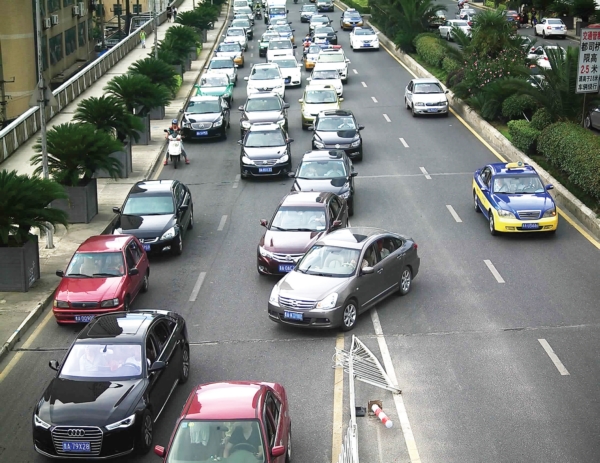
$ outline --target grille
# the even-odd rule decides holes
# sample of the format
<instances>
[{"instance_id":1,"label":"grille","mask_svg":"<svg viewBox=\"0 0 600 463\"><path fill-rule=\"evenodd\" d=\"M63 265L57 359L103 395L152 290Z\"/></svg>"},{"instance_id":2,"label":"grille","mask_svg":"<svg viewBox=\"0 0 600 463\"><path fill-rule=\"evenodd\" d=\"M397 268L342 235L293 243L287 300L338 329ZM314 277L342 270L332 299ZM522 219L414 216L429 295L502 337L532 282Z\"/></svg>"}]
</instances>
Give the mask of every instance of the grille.
<instances>
[{"instance_id":1,"label":"grille","mask_svg":"<svg viewBox=\"0 0 600 463\"><path fill-rule=\"evenodd\" d=\"M99 305L97 301L91 301L87 302L83 301L85 302L71 302L71 307L74 308L97 308Z\"/></svg>"},{"instance_id":2,"label":"grille","mask_svg":"<svg viewBox=\"0 0 600 463\"><path fill-rule=\"evenodd\" d=\"M262 160L254 161L256 166L271 166L277 163L277 159L274 159L272 160Z\"/></svg>"},{"instance_id":3,"label":"grille","mask_svg":"<svg viewBox=\"0 0 600 463\"><path fill-rule=\"evenodd\" d=\"M204 123L192 123L191 126L192 129L197 129L195 130L202 129L209 129L212 125L212 123L208 122Z\"/></svg>"},{"instance_id":4,"label":"grille","mask_svg":"<svg viewBox=\"0 0 600 463\"><path fill-rule=\"evenodd\" d=\"M316 301L308 300L302 300L290 298L279 296L279 303L282 307L287 308L294 310L309 310L313 309L316 305Z\"/></svg>"},{"instance_id":5,"label":"grille","mask_svg":"<svg viewBox=\"0 0 600 463\"><path fill-rule=\"evenodd\" d=\"M295 263L295 262L298 258L302 257L303 254L286 254L274 253L273 256L274 259L281 262ZM287 258L289 255L290 259Z\"/></svg>"},{"instance_id":6,"label":"grille","mask_svg":"<svg viewBox=\"0 0 600 463\"><path fill-rule=\"evenodd\" d=\"M541 211L539 210L528 210L526 211L518 211L518 215L520 219L525 220L532 220L539 219Z\"/></svg>"},{"instance_id":7,"label":"grille","mask_svg":"<svg viewBox=\"0 0 600 463\"><path fill-rule=\"evenodd\" d=\"M146 244L153 243L157 241L158 241L158 237L154 237L156 238L139 238L139 241Z\"/></svg>"},{"instance_id":8,"label":"grille","mask_svg":"<svg viewBox=\"0 0 600 463\"><path fill-rule=\"evenodd\" d=\"M269 92L273 91L273 88L275 87L262 87L257 89L259 91L265 92Z\"/></svg>"},{"instance_id":9,"label":"grille","mask_svg":"<svg viewBox=\"0 0 600 463\"><path fill-rule=\"evenodd\" d=\"M428 106L440 106L444 105L444 102L429 102L424 105Z\"/></svg>"},{"instance_id":10,"label":"grille","mask_svg":"<svg viewBox=\"0 0 600 463\"><path fill-rule=\"evenodd\" d=\"M363 43L365 44L369 44L373 41L371 40L363 40Z\"/></svg>"},{"instance_id":11,"label":"grille","mask_svg":"<svg viewBox=\"0 0 600 463\"><path fill-rule=\"evenodd\" d=\"M98 456L101 451L103 436L101 429L96 427L55 427L52 431L52 438L57 455L62 456L79 456L83 455L88 456ZM63 441L73 442L90 442L91 452L63 452ZM69 433L75 431L79 433L83 432L83 436L70 436Z\"/></svg>"},{"instance_id":12,"label":"grille","mask_svg":"<svg viewBox=\"0 0 600 463\"><path fill-rule=\"evenodd\" d=\"M325 148L328 149L345 149L350 148L350 144L338 144L336 145L325 145Z\"/></svg>"}]
</instances>

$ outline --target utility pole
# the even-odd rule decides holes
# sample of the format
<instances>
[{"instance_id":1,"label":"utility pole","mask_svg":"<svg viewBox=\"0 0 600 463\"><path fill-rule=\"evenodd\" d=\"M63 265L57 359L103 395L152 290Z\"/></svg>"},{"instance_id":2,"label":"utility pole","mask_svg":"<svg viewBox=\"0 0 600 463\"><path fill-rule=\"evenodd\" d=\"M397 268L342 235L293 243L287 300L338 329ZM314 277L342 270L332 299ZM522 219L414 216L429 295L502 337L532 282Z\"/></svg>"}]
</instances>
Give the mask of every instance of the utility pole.
<instances>
[{"instance_id":1,"label":"utility pole","mask_svg":"<svg viewBox=\"0 0 600 463\"><path fill-rule=\"evenodd\" d=\"M130 0L125 0L126 16L125 25L126 35L129 35L131 32L131 20L132 20L130 8Z\"/></svg>"},{"instance_id":2,"label":"utility pole","mask_svg":"<svg viewBox=\"0 0 600 463\"><path fill-rule=\"evenodd\" d=\"M154 23L153 21L154 27L154 58L158 60L158 16L156 8L156 4L157 0L153 0L153 15Z\"/></svg>"},{"instance_id":3,"label":"utility pole","mask_svg":"<svg viewBox=\"0 0 600 463\"><path fill-rule=\"evenodd\" d=\"M101 15L100 13L101 44L101 51L103 51L106 49L105 36L104 18L105 14L105 9L103 4L103 0L100 0L100 9Z\"/></svg>"},{"instance_id":4,"label":"utility pole","mask_svg":"<svg viewBox=\"0 0 600 463\"><path fill-rule=\"evenodd\" d=\"M10 80L4 80L3 68L2 59L2 53L1 42L0 44L0 128L2 127L2 123L7 120L7 112L6 108L7 104L7 100L12 97L6 95L5 90L5 83L14 83L15 79L14 77Z\"/></svg>"}]
</instances>

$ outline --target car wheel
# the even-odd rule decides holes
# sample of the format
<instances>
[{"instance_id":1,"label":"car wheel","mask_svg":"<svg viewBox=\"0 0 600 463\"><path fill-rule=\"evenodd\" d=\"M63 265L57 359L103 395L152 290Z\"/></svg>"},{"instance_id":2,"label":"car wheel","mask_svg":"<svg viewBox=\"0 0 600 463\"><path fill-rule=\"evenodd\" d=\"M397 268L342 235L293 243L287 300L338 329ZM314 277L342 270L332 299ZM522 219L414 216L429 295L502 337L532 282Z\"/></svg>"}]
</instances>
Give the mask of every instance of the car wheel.
<instances>
[{"instance_id":1,"label":"car wheel","mask_svg":"<svg viewBox=\"0 0 600 463\"><path fill-rule=\"evenodd\" d=\"M292 459L292 442L291 429L288 434L288 443L287 447L286 458L285 462L287 463L291 463Z\"/></svg>"},{"instance_id":2,"label":"car wheel","mask_svg":"<svg viewBox=\"0 0 600 463\"><path fill-rule=\"evenodd\" d=\"M137 450L139 454L144 455L148 453L152 448L153 436L153 422L152 417L150 412L146 409L142 415L141 424L138 439L137 446Z\"/></svg>"},{"instance_id":3,"label":"car wheel","mask_svg":"<svg viewBox=\"0 0 600 463\"><path fill-rule=\"evenodd\" d=\"M474 190L473 192L473 197L474 209L476 213L481 213L481 208L480 210L478 198Z\"/></svg>"},{"instance_id":4,"label":"car wheel","mask_svg":"<svg viewBox=\"0 0 600 463\"><path fill-rule=\"evenodd\" d=\"M349 300L345 305L343 309L343 313L342 328L343 331L348 331L352 330L355 326L357 321L358 314L358 310L357 303L353 300Z\"/></svg>"},{"instance_id":5,"label":"car wheel","mask_svg":"<svg viewBox=\"0 0 600 463\"><path fill-rule=\"evenodd\" d=\"M446 37L447 41L451 41L451 38L450 33L447 33Z\"/></svg>"},{"instance_id":6,"label":"car wheel","mask_svg":"<svg viewBox=\"0 0 600 463\"><path fill-rule=\"evenodd\" d=\"M416 111L415 113L414 105L412 105L411 108L412 113L412 117L416 118L417 116Z\"/></svg>"},{"instance_id":7,"label":"car wheel","mask_svg":"<svg viewBox=\"0 0 600 463\"><path fill-rule=\"evenodd\" d=\"M354 214L354 201L352 198L349 202L348 207L348 214L349 216L353 216Z\"/></svg>"},{"instance_id":8,"label":"car wheel","mask_svg":"<svg viewBox=\"0 0 600 463\"><path fill-rule=\"evenodd\" d=\"M226 140L227 138L227 131L226 124L225 124L222 132L221 137L222 140Z\"/></svg>"},{"instance_id":9,"label":"car wheel","mask_svg":"<svg viewBox=\"0 0 600 463\"><path fill-rule=\"evenodd\" d=\"M178 256L182 254L183 248L183 242L181 232L176 239L176 241L172 243L171 248L171 250L172 254Z\"/></svg>"},{"instance_id":10,"label":"car wheel","mask_svg":"<svg viewBox=\"0 0 600 463\"><path fill-rule=\"evenodd\" d=\"M187 229L193 229L194 227L194 217L193 208L192 206L190 213L190 218Z\"/></svg>"},{"instance_id":11,"label":"car wheel","mask_svg":"<svg viewBox=\"0 0 600 463\"><path fill-rule=\"evenodd\" d=\"M403 296L409 293L412 287L412 272L408 267L404 267L400 278L398 294L401 296Z\"/></svg>"},{"instance_id":12,"label":"car wheel","mask_svg":"<svg viewBox=\"0 0 600 463\"><path fill-rule=\"evenodd\" d=\"M131 308L130 296L126 296L124 300L124 303L123 308L124 312L129 312Z\"/></svg>"},{"instance_id":13,"label":"car wheel","mask_svg":"<svg viewBox=\"0 0 600 463\"><path fill-rule=\"evenodd\" d=\"M406 97L405 96L404 102L405 100L405 108L408 110L412 109L411 108Z\"/></svg>"},{"instance_id":14,"label":"car wheel","mask_svg":"<svg viewBox=\"0 0 600 463\"><path fill-rule=\"evenodd\" d=\"M591 129L592 124L591 123L591 119L589 115L587 115L584 120L584 127L587 129Z\"/></svg>"},{"instance_id":15,"label":"car wheel","mask_svg":"<svg viewBox=\"0 0 600 463\"><path fill-rule=\"evenodd\" d=\"M182 352L182 365L180 373L179 384L185 384L189 378L190 368L190 361L189 346L184 345Z\"/></svg>"},{"instance_id":16,"label":"car wheel","mask_svg":"<svg viewBox=\"0 0 600 463\"><path fill-rule=\"evenodd\" d=\"M542 31L542 38L545 39L546 39L546 35L545 31Z\"/></svg>"},{"instance_id":17,"label":"car wheel","mask_svg":"<svg viewBox=\"0 0 600 463\"><path fill-rule=\"evenodd\" d=\"M489 212L489 226L490 232L492 236L496 236L498 233L496 229L495 228L495 223L493 213L491 209Z\"/></svg>"},{"instance_id":18,"label":"car wheel","mask_svg":"<svg viewBox=\"0 0 600 463\"><path fill-rule=\"evenodd\" d=\"M142 285L140 290L142 293L146 293L148 291L149 287L149 270L147 270L143 280Z\"/></svg>"}]
</instances>

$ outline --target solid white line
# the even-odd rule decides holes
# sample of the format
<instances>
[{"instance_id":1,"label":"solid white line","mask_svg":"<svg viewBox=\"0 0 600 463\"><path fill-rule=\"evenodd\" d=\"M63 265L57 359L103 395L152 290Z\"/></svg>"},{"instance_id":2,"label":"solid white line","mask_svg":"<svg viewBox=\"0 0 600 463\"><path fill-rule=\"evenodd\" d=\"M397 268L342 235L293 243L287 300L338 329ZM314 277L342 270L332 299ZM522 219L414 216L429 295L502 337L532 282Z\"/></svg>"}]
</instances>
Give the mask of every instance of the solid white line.
<instances>
[{"instance_id":1,"label":"solid white line","mask_svg":"<svg viewBox=\"0 0 600 463\"><path fill-rule=\"evenodd\" d=\"M366 88L367 86L367 84L363 81L362 83L361 81L362 86Z\"/></svg>"},{"instance_id":2,"label":"solid white line","mask_svg":"<svg viewBox=\"0 0 600 463\"><path fill-rule=\"evenodd\" d=\"M563 375L571 375L568 371L564 366L549 344L545 339L537 339L542 346L562 376Z\"/></svg>"},{"instance_id":3,"label":"solid white line","mask_svg":"<svg viewBox=\"0 0 600 463\"><path fill-rule=\"evenodd\" d=\"M374 103L377 103L378 102L376 98L375 97L371 97Z\"/></svg>"},{"instance_id":4,"label":"solid white line","mask_svg":"<svg viewBox=\"0 0 600 463\"><path fill-rule=\"evenodd\" d=\"M237 174L233 183L233 186L231 186L235 189L238 188L240 179L241 178L241 174Z\"/></svg>"},{"instance_id":5,"label":"solid white line","mask_svg":"<svg viewBox=\"0 0 600 463\"><path fill-rule=\"evenodd\" d=\"M391 121L387 114L383 114L383 116L387 122L391 122Z\"/></svg>"},{"instance_id":6,"label":"solid white line","mask_svg":"<svg viewBox=\"0 0 600 463\"><path fill-rule=\"evenodd\" d=\"M206 272L201 272L193 289L189 299L189 302L195 302L202 285L206 275Z\"/></svg>"},{"instance_id":7,"label":"solid white line","mask_svg":"<svg viewBox=\"0 0 600 463\"><path fill-rule=\"evenodd\" d=\"M401 394L392 394L401 425L402 431L408 451L411 463L420 463L420 457L412 429ZM398 385L397 378L387 344L384 337L380 321L378 315L377 311L374 307L370 312L375 332L386 372L396 386Z\"/></svg>"},{"instance_id":8,"label":"solid white line","mask_svg":"<svg viewBox=\"0 0 600 463\"><path fill-rule=\"evenodd\" d=\"M222 231L223 230L228 217L227 215L223 215L220 222L218 227L218 231Z\"/></svg>"},{"instance_id":9,"label":"solid white line","mask_svg":"<svg viewBox=\"0 0 600 463\"><path fill-rule=\"evenodd\" d=\"M426 179L431 180L432 178L425 169L424 167L419 167L419 168L423 174L424 174Z\"/></svg>"},{"instance_id":10,"label":"solid white line","mask_svg":"<svg viewBox=\"0 0 600 463\"><path fill-rule=\"evenodd\" d=\"M404 138L399 138L399 139L405 148L409 148L409 145L407 143Z\"/></svg>"},{"instance_id":11,"label":"solid white line","mask_svg":"<svg viewBox=\"0 0 600 463\"><path fill-rule=\"evenodd\" d=\"M505 283L505 281L499 273L493 264L490 260L484 260L484 262L499 284L500 283Z\"/></svg>"},{"instance_id":12,"label":"solid white line","mask_svg":"<svg viewBox=\"0 0 600 463\"><path fill-rule=\"evenodd\" d=\"M358 74L357 70L356 69L352 69L352 71L355 73L353 74Z\"/></svg>"},{"instance_id":13,"label":"solid white line","mask_svg":"<svg viewBox=\"0 0 600 463\"><path fill-rule=\"evenodd\" d=\"M450 213L457 223L462 223L462 221L459 216L456 212L451 205L446 205L447 208Z\"/></svg>"}]
</instances>

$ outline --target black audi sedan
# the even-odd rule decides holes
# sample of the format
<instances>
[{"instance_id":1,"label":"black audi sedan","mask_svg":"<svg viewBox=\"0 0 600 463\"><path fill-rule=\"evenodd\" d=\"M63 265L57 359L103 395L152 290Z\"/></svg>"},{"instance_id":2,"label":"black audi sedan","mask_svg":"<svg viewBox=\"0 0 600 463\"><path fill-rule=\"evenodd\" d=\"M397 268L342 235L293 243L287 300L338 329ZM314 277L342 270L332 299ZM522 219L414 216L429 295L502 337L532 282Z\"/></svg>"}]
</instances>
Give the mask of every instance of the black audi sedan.
<instances>
[{"instance_id":1,"label":"black audi sedan","mask_svg":"<svg viewBox=\"0 0 600 463\"><path fill-rule=\"evenodd\" d=\"M190 369L189 345L185 319L175 312L156 310L141 310L97 315L79 334L69 349L61 364L54 359L48 363L57 373L35 406L32 419L34 447L37 452L50 458L103 459L118 457L135 451L145 455L152 447L154 426L177 384L183 384L188 380Z\"/></svg>"},{"instance_id":2,"label":"black audi sedan","mask_svg":"<svg viewBox=\"0 0 600 463\"><path fill-rule=\"evenodd\" d=\"M226 139L230 121L230 112L229 105L222 96L196 96L191 98L186 108L182 110L184 115L182 121L182 137L184 140L217 138Z\"/></svg>"},{"instance_id":3,"label":"black audi sedan","mask_svg":"<svg viewBox=\"0 0 600 463\"><path fill-rule=\"evenodd\" d=\"M274 123L255 123L249 130L243 140L237 141L241 145L240 164L240 168L241 178L286 175L292 170L291 149L290 145L293 141L279 125Z\"/></svg>"},{"instance_id":4,"label":"black audi sedan","mask_svg":"<svg viewBox=\"0 0 600 463\"><path fill-rule=\"evenodd\" d=\"M354 213L354 177L359 174L355 171L351 161L344 152L343 150L316 150L305 153L300 164L298 166L295 173L290 173L289 176L295 179L292 187L292 191L302 191L331 192L346 200L348 207L348 213L351 217Z\"/></svg>"},{"instance_id":5,"label":"black audi sedan","mask_svg":"<svg viewBox=\"0 0 600 463\"><path fill-rule=\"evenodd\" d=\"M125 234L134 235L142 244L147 253L160 253L164 251L169 251L175 255L180 255L183 250L183 238L188 229L192 229L194 224L193 217L193 201L191 193L187 186L176 180L138 181L131 189L122 207L114 207L113 212L118 214L113 227L112 234Z\"/></svg>"},{"instance_id":6,"label":"black audi sedan","mask_svg":"<svg viewBox=\"0 0 600 463\"><path fill-rule=\"evenodd\" d=\"M241 112L240 124L241 136L243 137L253 124L257 122L269 122L276 123L285 130L287 131L288 121L287 109L290 107L289 103L285 103L281 97L276 93L271 92L267 93L258 93L249 95L245 105L238 107Z\"/></svg>"},{"instance_id":7,"label":"black audi sedan","mask_svg":"<svg viewBox=\"0 0 600 463\"><path fill-rule=\"evenodd\" d=\"M363 149L362 138L360 132L365 127L358 124L351 110L327 110L319 113L316 117L314 123L309 129L314 131L312 143L313 149L340 149L344 150L347 156L358 161L362 161L363 155Z\"/></svg>"}]
</instances>

